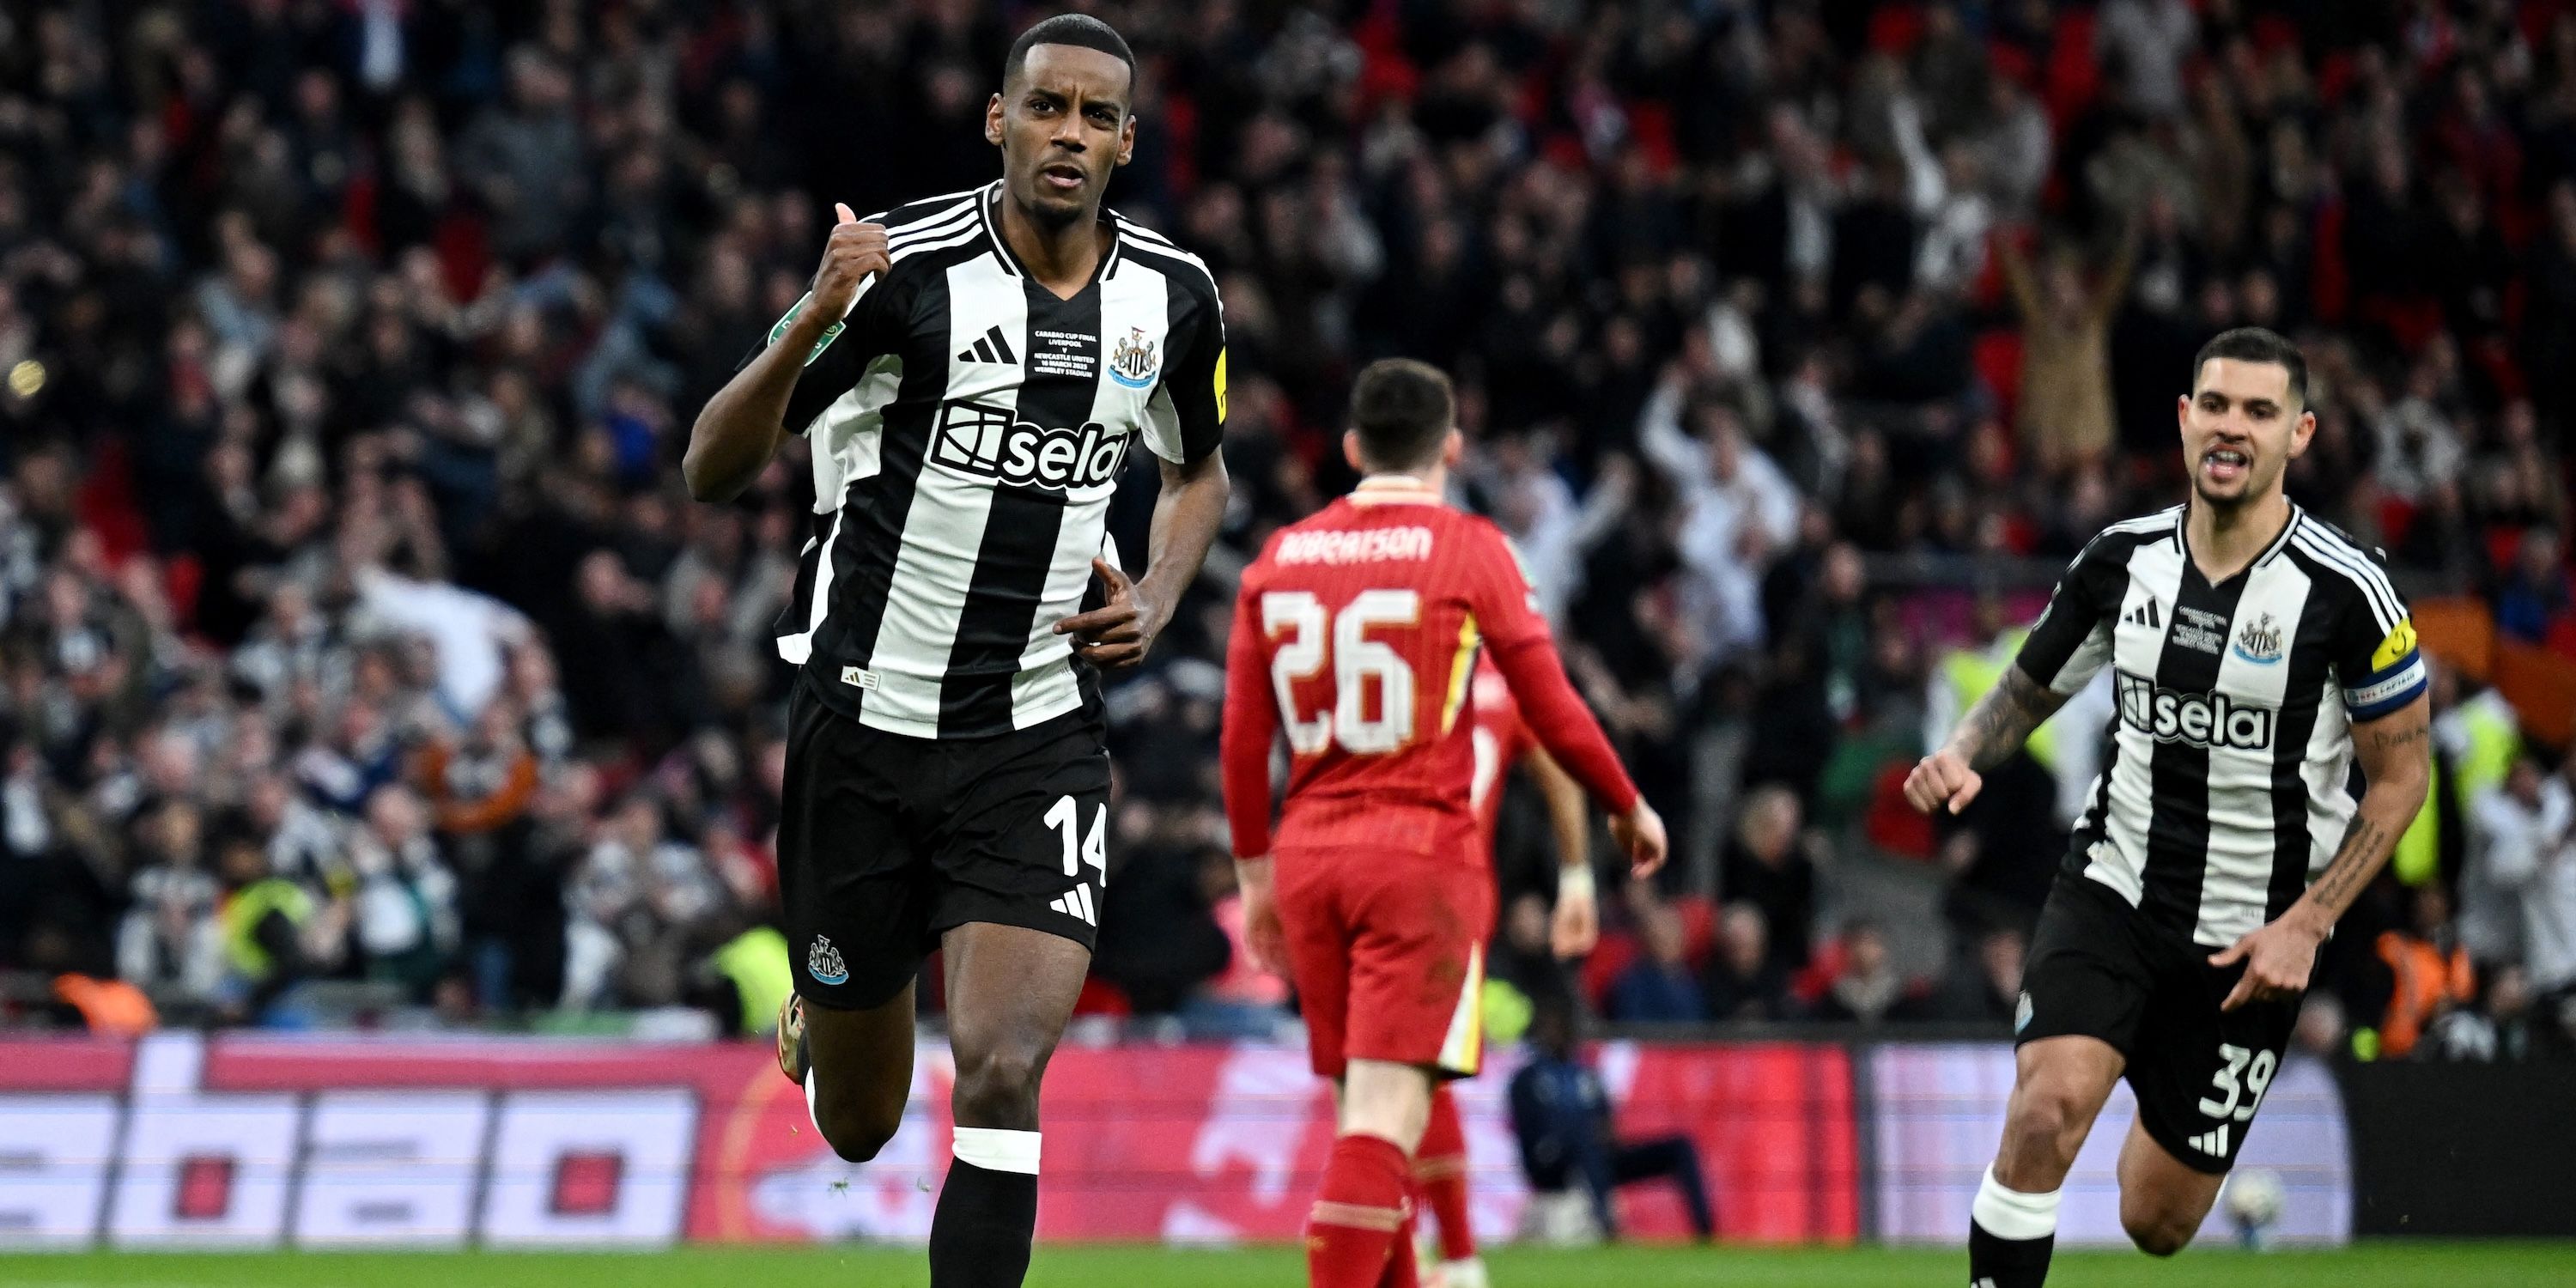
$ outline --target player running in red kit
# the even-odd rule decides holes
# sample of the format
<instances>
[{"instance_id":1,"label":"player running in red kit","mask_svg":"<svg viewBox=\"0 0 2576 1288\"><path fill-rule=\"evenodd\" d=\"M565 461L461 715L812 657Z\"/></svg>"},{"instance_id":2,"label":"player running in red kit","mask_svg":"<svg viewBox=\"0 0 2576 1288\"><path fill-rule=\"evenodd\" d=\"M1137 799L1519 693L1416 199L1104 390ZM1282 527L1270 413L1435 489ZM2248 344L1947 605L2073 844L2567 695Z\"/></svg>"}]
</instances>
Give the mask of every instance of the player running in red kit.
<instances>
[{"instance_id":1,"label":"player running in red kit","mask_svg":"<svg viewBox=\"0 0 2576 1288\"><path fill-rule=\"evenodd\" d=\"M1365 476L1356 492L1275 536L1244 576L1230 645L1223 753L1225 792L1252 953L1296 982L1309 1029L1313 1068L1339 1086L1339 1131L1306 1232L1312 1288L1361 1288L1414 1282L1407 1199L1411 1156L1422 1136L1436 1079L1474 1074L1481 1057L1482 942L1493 918L1493 883L1477 845L1471 731L1461 720L1479 650L1489 650L1544 746L1611 816L1614 837L1642 870L1661 864L1666 844L1663 822L1638 794L1597 723L1565 677L1526 581L1497 528L1440 501L1447 470L1463 449L1447 378L1419 362L1387 359L1361 372L1344 449ZM1291 751L1285 804L1273 840L1270 756L1283 731Z\"/></svg>"},{"instance_id":2,"label":"player running in red kit","mask_svg":"<svg viewBox=\"0 0 2576 1288\"><path fill-rule=\"evenodd\" d=\"M1469 713L1474 759L1469 798L1478 826L1476 855L1495 858L1505 774L1515 764L1529 772L1546 808L1561 864L1551 931L1551 948L1559 959L1583 956L1595 946L1598 932L1596 889L1589 858L1589 805L1582 785L1551 757L1522 716L1520 704L1500 670L1489 656L1480 657L1470 686Z\"/></svg>"},{"instance_id":3,"label":"player running in red kit","mask_svg":"<svg viewBox=\"0 0 2576 1288\"><path fill-rule=\"evenodd\" d=\"M1589 805L1583 789L1536 741L1506 680L1489 657L1480 657L1471 684L1468 712L1473 763L1470 802L1478 824L1477 854L1495 859L1505 775L1516 764L1528 771L1547 809L1561 863L1551 935L1552 952L1560 959L1580 958L1595 946L1598 930L1595 878L1589 863ZM1415 1190L1438 1240L1437 1266L1424 1283L1441 1288L1489 1288L1471 1225L1468 1204L1468 1156L1461 1115L1446 1083L1434 1086L1428 1121L1414 1157Z\"/></svg>"}]
</instances>

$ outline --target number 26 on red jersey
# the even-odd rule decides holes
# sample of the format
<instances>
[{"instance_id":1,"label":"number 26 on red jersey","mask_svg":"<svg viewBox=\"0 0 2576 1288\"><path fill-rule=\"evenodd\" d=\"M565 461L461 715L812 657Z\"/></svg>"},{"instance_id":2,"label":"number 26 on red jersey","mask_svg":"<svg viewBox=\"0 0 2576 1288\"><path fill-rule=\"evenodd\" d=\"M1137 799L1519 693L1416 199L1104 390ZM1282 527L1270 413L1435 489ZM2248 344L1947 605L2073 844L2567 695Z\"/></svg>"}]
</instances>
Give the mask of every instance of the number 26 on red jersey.
<instances>
[{"instance_id":1,"label":"number 26 on red jersey","mask_svg":"<svg viewBox=\"0 0 2576 1288\"><path fill-rule=\"evenodd\" d=\"M1270 591L1261 596L1262 629L1277 645L1271 664L1271 679L1292 751L1300 755L1319 754L1335 744L1353 755L1384 754L1408 745L1416 735L1416 679L1412 668L1395 648L1367 636L1373 626L1412 626L1420 616L1419 594L1413 589L1374 589L1361 592L1335 617L1312 591ZM1329 665L1333 668L1333 708L1301 717L1292 686L1320 674ZM1363 699L1372 680L1379 690L1373 717Z\"/></svg>"}]
</instances>

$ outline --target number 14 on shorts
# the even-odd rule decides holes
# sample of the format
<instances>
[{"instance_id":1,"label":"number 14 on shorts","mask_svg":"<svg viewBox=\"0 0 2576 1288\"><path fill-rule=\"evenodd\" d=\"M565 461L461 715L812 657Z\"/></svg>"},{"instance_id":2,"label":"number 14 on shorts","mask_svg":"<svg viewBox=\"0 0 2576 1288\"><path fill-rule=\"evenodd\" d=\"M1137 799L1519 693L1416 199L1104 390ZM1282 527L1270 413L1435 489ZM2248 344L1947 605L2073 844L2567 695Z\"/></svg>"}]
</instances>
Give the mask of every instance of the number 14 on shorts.
<instances>
[{"instance_id":1,"label":"number 14 on shorts","mask_svg":"<svg viewBox=\"0 0 2576 1288\"><path fill-rule=\"evenodd\" d=\"M1080 878L1086 864L1095 873L1089 885L1078 882L1067 893L1053 901L1049 906L1094 926L1098 925L1098 891L1105 892L1107 815L1105 802L1097 808L1086 837L1079 836L1079 807L1075 798L1069 795L1060 798L1043 817L1046 824L1059 830L1062 842L1063 875Z\"/></svg>"}]
</instances>

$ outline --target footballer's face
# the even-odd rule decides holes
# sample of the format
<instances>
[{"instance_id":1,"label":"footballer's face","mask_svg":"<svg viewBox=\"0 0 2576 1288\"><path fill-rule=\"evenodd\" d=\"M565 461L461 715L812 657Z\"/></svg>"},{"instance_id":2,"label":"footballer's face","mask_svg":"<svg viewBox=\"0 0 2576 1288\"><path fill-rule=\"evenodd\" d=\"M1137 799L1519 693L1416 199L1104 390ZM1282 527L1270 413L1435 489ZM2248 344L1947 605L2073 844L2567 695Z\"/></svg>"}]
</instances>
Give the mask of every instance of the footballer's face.
<instances>
[{"instance_id":1,"label":"footballer's face","mask_svg":"<svg viewBox=\"0 0 2576 1288\"><path fill-rule=\"evenodd\" d=\"M2306 451L2316 420L2290 390L2288 369L2277 363L2214 357L2202 364L2192 393L2179 401L2178 416L2185 459L2197 497L2219 507L2235 507L2280 491L2288 462Z\"/></svg>"},{"instance_id":2,"label":"footballer's face","mask_svg":"<svg viewBox=\"0 0 2576 1288\"><path fill-rule=\"evenodd\" d=\"M1126 62L1108 53L1080 46L1041 43L1029 49L1020 69L988 103L986 137L1003 151L1006 191L1025 211L1059 227L1095 219L1112 168L1127 163L1133 151L1132 80Z\"/></svg>"}]
</instances>

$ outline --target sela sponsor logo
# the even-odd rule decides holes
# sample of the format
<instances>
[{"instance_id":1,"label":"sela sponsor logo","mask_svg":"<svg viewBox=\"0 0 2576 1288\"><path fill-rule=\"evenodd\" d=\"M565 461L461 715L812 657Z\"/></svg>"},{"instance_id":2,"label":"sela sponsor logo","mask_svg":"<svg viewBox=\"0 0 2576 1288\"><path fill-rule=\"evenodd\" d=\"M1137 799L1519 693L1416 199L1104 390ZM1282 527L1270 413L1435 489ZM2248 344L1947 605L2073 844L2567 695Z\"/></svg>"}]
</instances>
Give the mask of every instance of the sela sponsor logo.
<instances>
[{"instance_id":1,"label":"sela sponsor logo","mask_svg":"<svg viewBox=\"0 0 2576 1288\"><path fill-rule=\"evenodd\" d=\"M694 1086L670 1062L602 1074L598 1053L480 1043L380 1043L352 1035L302 1034L313 1041L207 1039L163 1032L140 1043L130 1073L98 1058L100 1043L64 1042L63 1090L0 1093L0 1252L102 1245L115 1248L420 1247L665 1246L684 1234L706 1093L741 1085L748 1070L725 1069ZM31 1067L51 1054L42 1043L0 1041L0 1063ZM567 1085L516 1086L538 1064Z\"/></svg>"},{"instance_id":2,"label":"sela sponsor logo","mask_svg":"<svg viewBox=\"0 0 2576 1288\"><path fill-rule=\"evenodd\" d=\"M1134 433L1113 431L1095 421L1076 428L1048 428L1017 419L1011 409L966 400L944 403L930 459L950 469L1019 486L1061 491L1114 485Z\"/></svg>"},{"instance_id":3,"label":"sela sponsor logo","mask_svg":"<svg viewBox=\"0 0 2576 1288\"><path fill-rule=\"evenodd\" d=\"M866 1165L843 1163L815 1133L803 1095L779 1076L769 1050L747 1043L303 1033L281 1037L161 1032L128 1061L110 1042L0 1037L0 1255L46 1247L667 1247L677 1241L923 1241L931 1233L938 1178L948 1168L953 1057L943 1041L925 1039L912 1066L903 1129ZM1302 1049L1256 1042L1187 1051L1131 1046L1059 1050L1048 1070L1050 1164L1063 1204L1049 1238L1232 1243L1297 1239L1309 1207L1295 1180L1321 1167L1332 1136L1330 1098L1316 1096ZM1599 1064L1614 1104L1645 1096L1707 1129L1712 1171L1759 1170L1764 1150L1847 1151L1861 1101L1839 1048L1782 1060L1764 1051L1605 1042ZM1856 1236L1858 1168L1838 1167L1740 1195L1728 1219L1798 1240ZM1459 1110L1476 1156L1506 1156L1513 1144L1496 1077L1460 1085ZM1507 1229L1530 1194L1515 1173L1477 1192L1479 1217ZM1683 1235L1677 1207L1636 1212L1636 1234ZM1155 1130L1134 1131L1138 1087L1155 1088ZM1785 1125L1771 1106L1817 1102ZM2343 1168L2342 1134L2333 1134L2329 1169ZM1498 1052L1504 1076L1518 1056Z\"/></svg>"},{"instance_id":4,"label":"sela sponsor logo","mask_svg":"<svg viewBox=\"0 0 2576 1288\"><path fill-rule=\"evenodd\" d=\"M2163 742L2254 751L2268 750L2273 745L2278 713L2274 709L2242 702L2224 693L2187 692L2164 688L2142 677L2121 671L2116 677L2117 703L2121 721Z\"/></svg>"},{"instance_id":5,"label":"sela sponsor logo","mask_svg":"<svg viewBox=\"0 0 2576 1288\"><path fill-rule=\"evenodd\" d=\"M2239 659L2257 665L2273 665L2283 658L2283 632L2271 613L2263 613L2244 626L2237 636L2234 652Z\"/></svg>"},{"instance_id":6,"label":"sela sponsor logo","mask_svg":"<svg viewBox=\"0 0 2576 1288\"><path fill-rule=\"evenodd\" d=\"M818 982L827 985L840 985L850 978L842 956L826 935L818 934L809 949L806 966L809 975Z\"/></svg>"},{"instance_id":7,"label":"sela sponsor logo","mask_svg":"<svg viewBox=\"0 0 2576 1288\"><path fill-rule=\"evenodd\" d=\"M1113 349L1109 362L1111 378L1129 389L1143 389L1150 386L1159 368L1155 342L1148 339L1141 328L1132 328Z\"/></svg>"}]
</instances>

